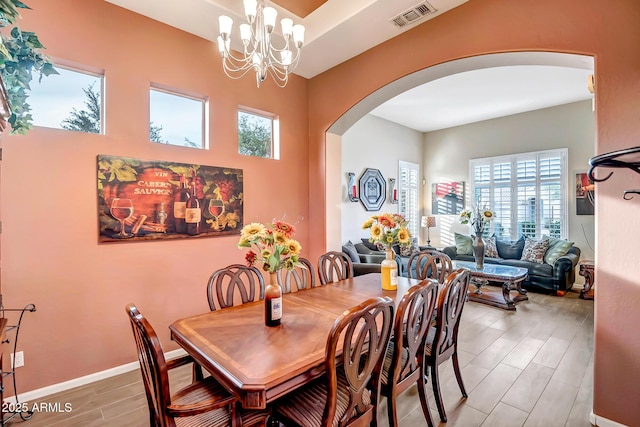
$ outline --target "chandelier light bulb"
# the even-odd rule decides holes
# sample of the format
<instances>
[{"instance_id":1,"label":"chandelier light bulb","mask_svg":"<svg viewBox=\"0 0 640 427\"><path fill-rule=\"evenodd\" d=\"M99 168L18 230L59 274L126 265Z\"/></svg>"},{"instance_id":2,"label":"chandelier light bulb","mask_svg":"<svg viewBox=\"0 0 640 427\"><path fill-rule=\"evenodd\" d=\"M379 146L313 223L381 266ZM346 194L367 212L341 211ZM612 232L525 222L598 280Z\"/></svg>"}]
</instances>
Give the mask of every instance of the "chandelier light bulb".
<instances>
[{"instance_id":1,"label":"chandelier light bulb","mask_svg":"<svg viewBox=\"0 0 640 427\"><path fill-rule=\"evenodd\" d=\"M270 34L273 30L274 29L277 15L277 11L274 8L270 7L265 7L263 10L264 25L266 30L266 32Z\"/></svg>"},{"instance_id":2,"label":"chandelier light bulb","mask_svg":"<svg viewBox=\"0 0 640 427\"><path fill-rule=\"evenodd\" d=\"M241 40L242 40L245 47L249 44L251 37L251 26L248 24L241 24L240 27Z\"/></svg>"},{"instance_id":3,"label":"chandelier light bulb","mask_svg":"<svg viewBox=\"0 0 640 427\"><path fill-rule=\"evenodd\" d=\"M257 12L257 0L245 0L243 1L245 12L245 14L250 24L254 22Z\"/></svg>"},{"instance_id":4,"label":"chandelier light bulb","mask_svg":"<svg viewBox=\"0 0 640 427\"><path fill-rule=\"evenodd\" d=\"M289 74L296 68L300 58L301 48L304 43L304 26L298 24L294 25L292 19L284 18L280 20L281 38L275 30L277 14L276 8L267 6L266 0L243 0L246 18L247 22L240 25L240 36L243 46L242 52L231 51L231 36L233 21L229 16L219 16L219 35L217 42L225 74L230 78L237 79L242 77L251 70L255 71L258 88L269 74L280 88L286 86Z\"/></svg>"},{"instance_id":5,"label":"chandelier light bulb","mask_svg":"<svg viewBox=\"0 0 640 427\"><path fill-rule=\"evenodd\" d=\"M282 18L281 23L282 33L285 38L288 39L292 34L293 21L291 19L287 18Z\"/></svg>"},{"instance_id":6,"label":"chandelier light bulb","mask_svg":"<svg viewBox=\"0 0 640 427\"><path fill-rule=\"evenodd\" d=\"M218 35L217 42L219 53L222 58L226 58L228 55L229 48L230 44L230 39L224 40L223 40L221 36L219 36Z\"/></svg>"},{"instance_id":7,"label":"chandelier light bulb","mask_svg":"<svg viewBox=\"0 0 640 427\"><path fill-rule=\"evenodd\" d=\"M230 17L223 15L219 17L219 28L220 36L221 36L223 40L226 40L230 37L233 21Z\"/></svg>"},{"instance_id":8,"label":"chandelier light bulb","mask_svg":"<svg viewBox=\"0 0 640 427\"><path fill-rule=\"evenodd\" d=\"M305 27L301 25L298 24L293 26L293 32L294 44L295 42L297 48L300 49L304 43L304 39Z\"/></svg>"}]
</instances>

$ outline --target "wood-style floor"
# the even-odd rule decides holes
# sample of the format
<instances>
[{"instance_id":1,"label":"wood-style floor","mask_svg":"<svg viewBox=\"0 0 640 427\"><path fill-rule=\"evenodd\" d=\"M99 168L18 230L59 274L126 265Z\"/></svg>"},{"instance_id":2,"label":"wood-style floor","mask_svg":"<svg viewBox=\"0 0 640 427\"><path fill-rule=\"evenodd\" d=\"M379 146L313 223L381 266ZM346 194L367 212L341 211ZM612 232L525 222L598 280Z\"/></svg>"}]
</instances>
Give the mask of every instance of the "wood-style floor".
<instances>
[{"instance_id":1,"label":"wood-style floor","mask_svg":"<svg viewBox=\"0 0 640 427\"><path fill-rule=\"evenodd\" d=\"M472 302L466 302L459 334L459 350L462 374L469 397L463 400L454 377L450 361L440 366L443 394L449 421L441 426L456 427L484 426L489 427L545 426L590 427L589 416L592 407L593 373L593 302L578 299L578 291L572 291L562 298L529 292L529 301L520 302L515 313ZM69 427L108 426L149 426L147 403L139 370L50 396L37 402L66 403L71 403L72 411L68 413L35 413L30 421L13 420L8 425L16 427L62 426ZM400 427L412 427L425 425L415 386L399 398ZM180 388L190 381L191 370L187 367L175 370L171 375L172 389ZM380 426L387 427L386 405L383 399L379 414ZM439 421L432 394L429 395L434 420ZM133 337L127 336L133 345Z\"/></svg>"}]
</instances>

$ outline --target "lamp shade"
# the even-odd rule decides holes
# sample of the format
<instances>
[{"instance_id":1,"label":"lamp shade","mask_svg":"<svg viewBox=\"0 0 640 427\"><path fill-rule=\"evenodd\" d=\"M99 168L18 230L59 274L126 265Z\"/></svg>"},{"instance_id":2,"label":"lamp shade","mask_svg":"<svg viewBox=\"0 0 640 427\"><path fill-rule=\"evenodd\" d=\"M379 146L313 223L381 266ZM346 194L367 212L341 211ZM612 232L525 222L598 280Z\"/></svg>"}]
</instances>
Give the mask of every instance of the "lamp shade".
<instances>
[{"instance_id":1,"label":"lamp shade","mask_svg":"<svg viewBox=\"0 0 640 427\"><path fill-rule=\"evenodd\" d=\"M422 216L421 221L421 226L423 227L432 228L436 226L436 217L434 216Z\"/></svg>"}]
</instances>

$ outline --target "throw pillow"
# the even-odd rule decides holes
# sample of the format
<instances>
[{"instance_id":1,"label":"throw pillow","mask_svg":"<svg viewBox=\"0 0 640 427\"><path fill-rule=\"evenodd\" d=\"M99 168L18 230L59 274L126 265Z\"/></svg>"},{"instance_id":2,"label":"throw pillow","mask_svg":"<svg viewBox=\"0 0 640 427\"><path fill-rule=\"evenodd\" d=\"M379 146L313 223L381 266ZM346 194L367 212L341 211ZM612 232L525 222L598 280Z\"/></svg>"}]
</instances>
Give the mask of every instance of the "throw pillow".
<instances>
[{"instance_id":1,"label":"throw pillow","mask_svg":"<svg viewBox=\"0 0 640 427\"><path fill-rule=\"evenodd\" d=\"M418 252L418 248L413 243L409 245L400 245L399 247L400 251L400 255L403 256L407 257L414 253L414 252Z\"/></svg>"},{"instance_id":2,"label":"throw pillow","mask_svg":"<svg viewBox=\"0 0 640 427\"><path fill-rule=\"evenodd\" d=\"M472 238L471 236L459 234L460 233L454 233L456 249L458 255L473 255Z\"/></svg>"},{"instance_id":3,"label":"throw pillow","mask_svg":"<svg viewBox=\"0 0 640 427\"><path fill-rule=\"evenodd\" d=\"M380 242L376 242L375 245L378 251L384 251L386 250L386 246Z\"/></svg>"},{"instance_id":4,"label":"throw pillow","mask_svg":"<svg viewBox=\"0 0 640 427\"><path fill-rule=\"evenodd\" d=\"M366 254L377 253L377 251L374 251L369 248L363 244L361 243L355 243L354 246L358 254Z\"/></svg>"},{"instance_id":5,"label":"throw pillow","mask_svg":"<svg viewBox=\"0 0 640 427\"><path fill-rule=\"evenodd\" d=\"M524 237L520 237L517 241L504 241L496 240L496 244L498 253L500 258L507 259L521 259L522 254L525 242Z\"/></svg>"},{"instance_id":6,"label":"throw pillow","mask_svg":"<svg viewBox=\"0 0 640 427\"><path fill-rule=\"evenodd\" d=\"M499 255L497 249L495 236L492 236L487 239L485 239L485 257L499 258Z\"/></svg>"},{"instance_id":7,"label":"throw pillow","mask_svg":"<svg viewBox=\"0 0 640 427\"><path fill-rule=\"evenodd\" d=\"M351 241L346 242L342 247L342 251L346 254L348 255L352 262L356 263L360 263L360 259L356 249L354 245Z\"/></svg>"},{"instance_id":8,"label":"throw pillow","mask_svg":"<svg viewBox=\"0 0 640 427\"><path fill-rule=\"evenodd\" d=\"M553 265L559 257L565 255L574 244L574 242L553 238L549 238L549 247L544 257L544 262L548 264Z\"/></svg>"},{"instance_id":9,"label":"throw pillow","mask_svg":"<svg viewBox=\"0 0 640 427\"><path fill-rule=\"evenodd\" d=\"M542 264L544 261L544 256L547 251L549 244L549 240L547 239L538 240L527 238L525 238L525 243L522 254L521 260L533 262Z\"/></svg>"},{"instance_id":10,"label":"throw pillow","mask_svg":"<svg viewBox=\"0 0 640 427\"><path fill-rule=\"evenodd\" d=\"M378 250L375 244L375 243L370 242L368 238L361 238L362 243L371 250L376 251Z\"/></svg>"}]
</instances>

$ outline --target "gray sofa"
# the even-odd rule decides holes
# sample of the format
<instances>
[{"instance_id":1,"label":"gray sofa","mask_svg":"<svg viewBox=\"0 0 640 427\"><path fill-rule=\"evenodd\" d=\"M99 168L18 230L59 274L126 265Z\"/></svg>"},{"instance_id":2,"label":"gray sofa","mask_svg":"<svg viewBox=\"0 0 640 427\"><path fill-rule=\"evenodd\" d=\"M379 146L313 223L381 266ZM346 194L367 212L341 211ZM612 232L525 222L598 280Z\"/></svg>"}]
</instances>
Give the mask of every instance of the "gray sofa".
<instances>
[{"instance_id":1,"label":"gray sofa","mask_svg":"<svg viewBox=\"0 0 640 427\"><path fill-rule=\"evenodd\" d=\"M520 259L525 240L521 239L514 242L498 242L498 251L501 258L484 257L484 264L499 264L517 267L527 268L529 274L527 279L523 283L524 288L547 291L552 291L555 295L562 296L571 289L575 281L575 268L580 258L581 251L578 247L572 246L567 253L556 260L553 265L522 260ZM474 261L473 255L461 255L457 253L456 245L443 248L442 252L446 254L453 260Z\"/></svg>"},{"instance_id":2,"label":"gray sofa","mask_svg":"<svg viewBox=\"0 0 640 427\"><path fill-rule=\"evenodd\" d=\"M385 252L377 249L374 244L370 243L367 238L362 238L360 242L356 243L348 242L342 246L342 251L349 255L352 261L354 268L354 275L358 275L373 272L380 272L380 264L386 257ZM396 253L394 258L398 266L398 275L408 277L407 267L409 256L404 256L400 255L398 245L393 249ZM420 251L427 247L419 247Z\"/></svg>"},{"instance_id":3,"label":"gray sofa","mask_svg":"<svg viewBox=\"0 0 640 427\"><path fill-rule=\"evenodd\" d=\"M354 275L357 276L369 273L381 273L381 263L386 257L384 253L376 250L372 250L368 248L362 243L353 243L349 241L342 246L342 250L351 260L353 265Z\"/></svg>"}]
</instances>

